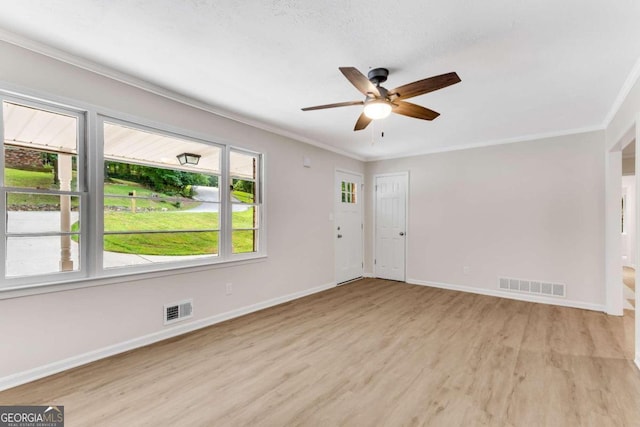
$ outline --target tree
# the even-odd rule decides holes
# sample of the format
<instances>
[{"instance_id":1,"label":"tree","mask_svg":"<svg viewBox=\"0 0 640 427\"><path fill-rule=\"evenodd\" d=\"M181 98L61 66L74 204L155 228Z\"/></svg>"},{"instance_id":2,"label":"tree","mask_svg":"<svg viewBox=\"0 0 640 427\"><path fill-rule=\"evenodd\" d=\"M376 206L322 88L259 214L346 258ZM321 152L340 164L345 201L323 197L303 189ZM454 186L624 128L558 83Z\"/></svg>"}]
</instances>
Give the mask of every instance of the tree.
<instances>
[{"instance_id":1,"label":"tree","mask_svg":"<svg viewBox=\"0 0 640 427\"><path fill-rule=\"evenodd\" d=\"M192 197L193 193L192 186L196 185L209 186L217 186L219 177L202 174L140 165L108 161L107 160L105 168L110 177L124 179L140 183L152 190L161 193L172 195L180 194L186 197Z\"/></svg>"}]
</instances>

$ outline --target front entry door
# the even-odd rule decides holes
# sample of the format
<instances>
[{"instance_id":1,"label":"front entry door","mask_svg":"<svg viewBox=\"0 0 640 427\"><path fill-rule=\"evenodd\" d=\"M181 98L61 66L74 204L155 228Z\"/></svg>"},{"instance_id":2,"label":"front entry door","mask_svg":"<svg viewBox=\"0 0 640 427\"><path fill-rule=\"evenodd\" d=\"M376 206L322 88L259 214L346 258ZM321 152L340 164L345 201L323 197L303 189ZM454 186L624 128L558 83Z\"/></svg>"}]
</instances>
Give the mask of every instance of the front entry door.
<instances>
[{"instance_id":1,"label":"front entry door","mask_svg":"<svg viewBox=\"0 0 640 427\"><path fill-rule=\"evenodd\" d=\"M343 283L361 277L363 273L363 236L362 213L362 176L346 172L336 171L335 180L335 216L334 227L336 278L336 283Z\"/></svg>"},{"instance_id":2,"label":"front entry door","mask_svg":"<svg viewBox=\"0 0 640 427\"><path fill-rule=\"evenodd\" d=\"M375 183L376 206L375 231L376 235L375 244L375 259L374 264L376 277L386 279L401 281L405 281L406 198L407 197L408 177L408 173L375 176Z\"/></svg>"}]
</instances>

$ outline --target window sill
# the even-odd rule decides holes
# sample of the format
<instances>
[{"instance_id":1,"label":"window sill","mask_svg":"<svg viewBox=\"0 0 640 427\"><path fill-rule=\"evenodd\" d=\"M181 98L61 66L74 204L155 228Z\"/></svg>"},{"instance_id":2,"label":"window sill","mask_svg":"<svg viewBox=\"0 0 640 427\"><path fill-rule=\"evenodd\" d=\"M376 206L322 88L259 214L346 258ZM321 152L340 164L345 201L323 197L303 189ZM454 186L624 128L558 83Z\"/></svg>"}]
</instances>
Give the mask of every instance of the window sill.
<instances>
[{"instance_id":1,"label":"window sill","mask_svg":"<svg viewBox=\"0 0 640 427\"><path fill-rule=\"evenodd\" d=\"M0 300L10 299L42 294L67 291L92 287L116 284L184 274L195 272L219 269L257 263L266 261L268 255L257 255L239 259L215 262L198 265L182 266L168 266L151 271L131 272L124 272L117 269L106 271L103 275L89 278L85 277L71 280L45 282L36 284L20 285L14 287L0 288Z\"/></svg>"}]
</instances>

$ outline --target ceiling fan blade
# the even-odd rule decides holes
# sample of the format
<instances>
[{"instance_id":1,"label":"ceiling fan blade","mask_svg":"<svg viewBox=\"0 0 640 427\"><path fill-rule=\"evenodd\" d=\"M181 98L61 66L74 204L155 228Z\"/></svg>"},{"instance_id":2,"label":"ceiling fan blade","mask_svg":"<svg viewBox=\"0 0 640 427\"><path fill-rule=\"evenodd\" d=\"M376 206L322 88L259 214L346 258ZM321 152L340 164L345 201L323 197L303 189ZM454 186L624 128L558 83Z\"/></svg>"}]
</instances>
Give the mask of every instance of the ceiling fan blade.
<instances>
[{"instance_id":1,"label":"ceiling fan blade","mask_svg":"<svg viewBox=\"0 0 640 427\"><path fill-rule=\"evenodd\" d=\"M302 111L307 111L323 109L339 107L358 105L362 105L365 103L362 101L352 101L348 102L334 103L332 104L322 105L310 107L302 108Z\"/></svg>"},{"instance_id":2,"label":"ceiling fan blade","mask_svg":"<svg viewBox=\"0 0 640 427\"><path fill-rule=\"evenodd\" d=\"M455 72L435 76L407 84L388 91L390 96L397 95L397 99L405 99L417 96L437 90L460 82L461 80Z\"/></svg>"},{"instance_id":3,"label":"ceiling fan blade","mask_svg":"<svg viewBox=\"0 0 640 427\"><path fill-rule=\"evenodd\" d=\"M380 93L376 86L370 81L359 71L353 67L339 67L339 69L343 74L359 91L365 95L372 93L379 97Z\"/></svg>"},{"instance_id":4,"label":"ceiling fan blade","mask_svg":"<svg viewBox=\"0 0 640 427\"><path fill-rule=\"evenodd\" d=\"M366 116L363 111L359 117L355 125L354 130L355 131L365 129L372 120L372 119Z\"/></svg>"},{"instance_id":5,"label":"ceiling fan blade","mask_svg":"<svg viewBox=\"0 0 640 427\"><path fill-rule=\"evenodd\" d=\"M440 113L415 104L403 101L393 101L397 106L393 108L392 112L402 115L415 118L426 120L432 120L438 117Z\"/></svg>"}]
</instances>

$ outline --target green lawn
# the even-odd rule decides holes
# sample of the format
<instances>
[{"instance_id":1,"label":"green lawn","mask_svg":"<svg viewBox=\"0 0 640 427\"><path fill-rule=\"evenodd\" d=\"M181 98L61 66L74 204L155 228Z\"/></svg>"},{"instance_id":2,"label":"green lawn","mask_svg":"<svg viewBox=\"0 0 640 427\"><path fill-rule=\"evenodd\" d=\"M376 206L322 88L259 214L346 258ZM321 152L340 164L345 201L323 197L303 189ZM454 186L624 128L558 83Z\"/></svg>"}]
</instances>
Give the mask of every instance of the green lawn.
<instances>
[{"instance_id":1,"label":"green lawn","mask_svg":"<svg viewBox=\"0 0 640 427\"><path fill-rule=\"evenodd\" d=\"M55 188L54 183L54 176L53 171L45 171L41 172L21 170L19 169L5 168L5 185L12 187L22 187L35 188L50 189ZM75 171L74 173L74 179L75 177Z\"/></svg>"},{"instance_id":2,"label":"green lawn","mask_svg":"<svg viewBox=\"0 0 640 427\"><path fill-rule=\"evenodd\" d=\"M136 191L136 196L145 197L153 197L157 196L157 200L143 199L135 199L136 209L151 210L165 210L170 211L190 209L201 204L199 202L184 198L179 198L179 207L174 197L154 192L137 183L122 180L112 179L110 183L105 183L104 188L105 200L104 200L105 207L131 209L131 199L116 197L108 197L109 195L126 196L132 191ZM41 171L29 171L17 169L5 168L5 186L35 189L56 189L53 179L53 172ZM9 206L39 206L44 210L49 206L59 206L59 196L21 193L10 193L9 198ZM71 188L76 189L76 173L74 170ZM74 197L71 202L73 207L78 207L78 198ZM168 198L172 200L162 200Z\"/></svg>"},{"instance_id":3,"label":"green lawn","mask_svg":"<svg viewBox=\"0 0 640 427\"><path fill-rule=\"evenodd\" d=\"M59 188L54 182L54 176L53 171L31 171L9 168L5 168L5 186L35 189L43 189L50 190ZM9 207L14 206L38 206L43 210L50 206L55 206L59 205L59 196L54 196L23 193L11 193L7 195ZM72 190L76 185L76 173L74 170L71 185ZM78 207L78 201L77 197L72 199L72 207Z\"/></svg>"},{"instance_id":4,"label":"green lawn","mask_svg":"<svg viewBox=\"0 0 640 427\"><path fill-rule=\"evenodd\" d=\"M123 235L106 235L104 239L104 250L113 252L150 255L194 255L217 254L219 233L210 231L197 231L181 233L145 233L145 231L184 230L202 230L218 228L219 217L218 213L205 212L146 212L142 213L120 212L104 212L105 231L140 231L140 233ZM234 253L253 251L253 231L233 231L232 241ZM233 213L233 223L235 228L248 228L253 226L253 211L250 209L246 211Z\"/></svg>"},{"instance_id":5,"label":"green lawn","mask_svg":"<svg viewBox=\"0 0 640 427\"><path fill-rule=\"evenodd\" d=\"M179 207L175 202L176 198L152 191L136 183L122 180L112 179L110 183L105 183L104 188L104 193L105 197L104 202L105 206L112 207L131 208L131 199L118 197L109 197L110 195L121 196L127 196L134 190L137 197L157 197L157 200L153 199L135 199L136 209L167 210L183 210L192 208L201 204L199 202L184 198L179 198ZM170 198L174 200L163 200L163 198Z\"/></svg>"},{"instance_id":6,"label":"green lawn","mask_svg":"<svg viewBox=\"0 0 640 427\"><path fill-rule=\"evenodd\" d=\"M246 203L254 203L254 195L246 192L233 190L232 195L241 202Z\"/></svg>"},{"instance_id":7,"label":"green lawn","mask_svg":"<svg viewBox=\"0 0 640 427\"><path fill-rule=\"evenodd\" d=\"M104 239L104 250L112 252L146 255L195 255L218 254L219 233L215 231L199 231L180 233L144 233L149 231L180 230L205 230L219 227L218 213L208 212L185 212L184 210L200 205L199 202L181 198L179 207L172 201L161 200L169 196L155 193L134 182L113 179L104 185L105 205L104 222L106 231L137 231L141 233L124 235L106 235ZM50 189L54 188L52 172L42 172L28 171L6 168L5 173L6 186ZM59 196L14 193L9 195L9 205L54 206L59 205ZM233 253L253 252L254 237L253 231L239 230L232 233ZM245 211L232 213L232 228L253 228L253 206ZM149 211L133 213L127 210L131 207L131 199L108 196L128 195L134 190L139 197L153 197L153 199L136 199L136 208ZM234 196L242 202L249 203L253 202L253 194L234 191ZM72 199L72 205L77 207L78 197ZM75 223L71 229L77 230L79 224ZM118 211L108 208L125 208Z\"/></svg>"}]
</instances>

